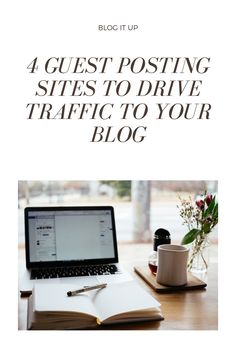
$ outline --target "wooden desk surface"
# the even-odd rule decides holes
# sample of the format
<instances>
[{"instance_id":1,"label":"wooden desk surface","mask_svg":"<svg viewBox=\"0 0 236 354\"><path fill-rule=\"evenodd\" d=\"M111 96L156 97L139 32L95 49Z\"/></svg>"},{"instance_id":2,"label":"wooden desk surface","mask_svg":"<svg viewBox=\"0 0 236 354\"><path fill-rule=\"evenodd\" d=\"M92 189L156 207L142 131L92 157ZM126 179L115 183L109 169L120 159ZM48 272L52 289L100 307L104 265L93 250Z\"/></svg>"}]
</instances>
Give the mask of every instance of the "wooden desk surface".
<instances>
[{"instance_id":1,"label":"wooden desk surface","mask_svg":"<svg viewBox=\"0 0 236 354\"><path fill-rule=\"evenodd\" d=\"M154 297L162 304L162 310L165 320L145 323L117 325L104 327L100 329L125 330L175 330L218 330L218 276L217 245L212 245L210 252L211 256L209 269L207 274L203 279L207 284L206 290L197 290L164 294L156 294L133 270L133 265L147 260L150 251L152 246L149 244L120 244L119 249L120 261L127 269L142 287ZM22 330L26 329L27 305L27 299L19 296L18 317L18 328ZM19 249L19 272L24 266L24 249Z\"/></svg>"}]
</instances>

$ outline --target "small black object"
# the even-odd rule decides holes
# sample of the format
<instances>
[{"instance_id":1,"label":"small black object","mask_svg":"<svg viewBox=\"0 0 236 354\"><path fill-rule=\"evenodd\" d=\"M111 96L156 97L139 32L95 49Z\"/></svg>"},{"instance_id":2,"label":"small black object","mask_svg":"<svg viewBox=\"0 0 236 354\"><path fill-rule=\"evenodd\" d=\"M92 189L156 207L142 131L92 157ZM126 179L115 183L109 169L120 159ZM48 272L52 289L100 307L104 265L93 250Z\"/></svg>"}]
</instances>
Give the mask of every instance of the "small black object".
<instances>
[{"instance_id":1,"label":"small black object","mask_svg":"<svg viewBox=\"0 0 236 354\"><path fill-rule=\"evenodd\" d=\"M154 234L157 236L162 237L166 237L170 236L170 234L168 230L161 228L160 228L156 230Z\"/></svg>"},{"instance_id":2,"label":"small black object","mask_svg":"<svg viewBox=\"0 0 236 354\"><path fill-rule=\"evenodd\" d=\"M153 248L156 252L158 246L164 244L169 244L171 243L170 234L168 230L161 228L160 228L156 230L154 234L154 239Z\"/></svg>"},{"instance_id":3,"label":"small black object","mask_svg":"<svg viewBox=\"0 0 236 354\"><path fill-rule=\"evenodd\" d=\"M170 234L168 230L161 228L160 228L155 231L153 239L153 250L150 254L148 260L148 264L149 268L153 275L156 275L158 266L158 246L162 245L163 244L169 244L171 243Z\"/></svg>"},{"instance_id":4,"label":"small black object","mask_svg":"<svg viewBox=\"0 0 236 354\"><path fill-rule=\"evenodd\" d=\"M67 296L72 296L72 292L70 291L68 291L67 294Z\"/></svg>"}]
</instances>

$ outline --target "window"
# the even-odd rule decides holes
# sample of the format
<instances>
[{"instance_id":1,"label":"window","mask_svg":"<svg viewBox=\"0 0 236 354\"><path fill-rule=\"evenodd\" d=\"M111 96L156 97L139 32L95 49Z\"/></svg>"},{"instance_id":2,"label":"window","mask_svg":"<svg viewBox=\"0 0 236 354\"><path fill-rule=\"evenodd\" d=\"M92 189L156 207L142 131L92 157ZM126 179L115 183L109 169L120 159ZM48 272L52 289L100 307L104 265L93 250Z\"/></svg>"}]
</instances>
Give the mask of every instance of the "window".
<instances>
[{"instance_id":1,"label":"window","mask_svg":"<svg viewBox=\"0 0 236 354\"><path fill-rule=\"evenodd\" d=\"M189 194L193 198L207 190L212 193L217 193L217 181L126 181L122 180L110 181L19 181L18 186L18 204L19 226L19 243L24 244L24 219L23 214L25 206L58 205L110 205L114 206L118 242L151 242L154 231L161 227L170 230L172 242L180 242L186 231L182 223L177 207L179 194L183 198L188 198ZM213 238L217 241L217 227L214 232Z\"/></svg>"}]
</instances>

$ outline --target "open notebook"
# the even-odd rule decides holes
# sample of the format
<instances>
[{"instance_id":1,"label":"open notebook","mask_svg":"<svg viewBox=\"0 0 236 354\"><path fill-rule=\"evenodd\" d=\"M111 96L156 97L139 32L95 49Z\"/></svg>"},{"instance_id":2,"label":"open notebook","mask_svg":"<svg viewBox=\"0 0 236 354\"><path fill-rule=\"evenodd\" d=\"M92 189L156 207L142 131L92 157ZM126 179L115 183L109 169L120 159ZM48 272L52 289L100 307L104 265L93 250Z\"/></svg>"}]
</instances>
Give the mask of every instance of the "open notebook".
<instances>
[{"instance_id":1,"label":"open notebook","mask_svg":"<svg viewBox=\"0 0 236 354\"><path fill-rule=\"evenodd\" d=\"M67 295L67 291L73 289L75 285L63 285L65 284L54 285L36 284L28 301L28 329L87 329L96 327L100 325L130 322L157 320L163 319L160 309L160 303L147 293L134 281L122 282L124 283L109 284L106 288L89 291L85 293L69 297Z\"/></svg>"}]
</instances>

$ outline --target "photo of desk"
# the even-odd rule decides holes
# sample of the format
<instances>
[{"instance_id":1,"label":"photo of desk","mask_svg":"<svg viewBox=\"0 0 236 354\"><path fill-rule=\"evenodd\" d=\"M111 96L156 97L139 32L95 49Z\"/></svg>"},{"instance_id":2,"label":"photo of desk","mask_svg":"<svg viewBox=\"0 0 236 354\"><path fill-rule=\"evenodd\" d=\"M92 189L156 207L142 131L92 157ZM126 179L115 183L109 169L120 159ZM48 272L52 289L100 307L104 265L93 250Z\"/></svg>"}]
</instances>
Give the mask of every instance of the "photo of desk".
<instances>
[{"instance_id":1,"label":"photo of desk","mask_svg":"<svg viewBox=\"0 0 236 354\"><path fill-rule=\"evenodd\" d=\"M143 244L127 243L120 243L119 248L120 262L132 275L137 282L150 294L161 303L162 312L165 319L162 321L142 322L138 323L122 324L103 326L99 330L218 330L218 261L217 254L218 248L216 244L210 246L210 263L208 271L202 278L207 284L206 289L197 290L179 291L161 294L156 292L149 286L134 272L133 267L147 261L150 250L152 245L144 243ZM19 291L18 316L18 330L26 330L27 322L27 297L20 297ZM24 248L19 248L19 272L21 272L25 266L24 253Z\"/></svg>"}]
</instances>

